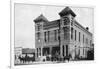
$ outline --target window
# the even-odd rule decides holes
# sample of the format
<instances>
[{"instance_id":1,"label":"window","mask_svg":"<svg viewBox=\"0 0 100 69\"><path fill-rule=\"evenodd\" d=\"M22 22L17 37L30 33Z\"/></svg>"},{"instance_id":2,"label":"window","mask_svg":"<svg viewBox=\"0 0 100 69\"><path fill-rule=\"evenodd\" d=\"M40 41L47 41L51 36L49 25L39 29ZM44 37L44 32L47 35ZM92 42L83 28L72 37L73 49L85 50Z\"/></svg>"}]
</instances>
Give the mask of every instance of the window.
<instances>
[{"instance_id":1,"label":"window","mask_svg":"<svg viewBox=\"0 0 100 69\"><path fill-rule=\"evenodd\" d=\"M77 54L77 47L76 49L77 46L75 44L75 58Z\"/></svg>"},{"instance_id":2,"label":"window","mask_svg":"<svg viewBox=\"0 0 100 69\"><path fill-rule=\"evenodd\" d=\"M57 33L58 34L57 37L59 41L60 39L60 32L58 28Z\"/></svg>"},{"instance_id":3,"label":"window","mask_svg":"<svg viewBox=\"0 0 100 69\"><path fill-rule=\"evenodd\" d=\"M40 26L38 23L37 28L37 30L40 31L41 24Z\"/></svg>"},{"instance_id":4,"label":"window","mask_svg":"<svg viewBox=\"0 0 100 69\"><path fill-rule=\"evenodd\" d=\"M88 44L88 39L86 37L86 44Z\"/></svg>"},{"instance_id":5,"label":"window","mask_svg":"<svg viewBox=\"0 0 100 69\"><path fill-rule=\"evenodd\" d=\"M48 31L48 43L49 41L50 35L50 31Z\"/></svg>"},{"instance_id":6,"label":"window","mask_svg":"<svg viewBox=\"0 0 100 69\"><path fill-rule=\"evenodd\" d=\"M37 49L37 58L38 56L38 47Z\"/></svg>"},{"instance_id":7,"label":"window","mask_svg":"<svg viewBox=\"0 0 100 69\"><path fill-rule=\"evenodd\" d=\"M63 57L64 55L64 45L62 46L63 48L62 47L63 51L62 49L63 52Z\"/></svg>"},{"instance_id":8,"label":"window","mask_svg":"<svg viewBox=\"0 0 100 69\"><path fill-rule=\"evenodd\" d=\"M41 48L39 48L39 52L41 56Z\"/></svg>"},{"instance_id":9,"label":"window","mask_svg":"<svg viewBox=\"0 0 100 69\"><path fill-rule=\"evenodd\" d=\"M56 42L57 38L57 30L54 30L54 39Z\"/></svg>"},{"instance_id":10,"label":"window","mask_svg":"<svg viewBox=\"0 0 100 69\"><path fill-rule=\"evenodd\" d=\"M50 31L46 31L45 33L44 31L44 40L45 42L49 41L50 35Z\"/></svg>"},{"instance_id":11,"label":"window","mask_svg":"<svg viewBox=\"0 0 100 69\"><path fill-rule=\"evenodd\" d=\"M63 28L65 33L70 31L70 27L68 26Z\"/></svg>"},{"instance_id":12,"label":"window","mask_svg":"<svg viewBox=\"0 0 100 69\"><path fill-rule=\"evenodd\" d=\"M76 39L76 35L77 31L75 29L75 41Z\"/></svg>"},{"instance_id":13,"label":"window","mask_svg":"<svg viewBox=\"0 0 100 69\"><path fill-rule=\"evenodd\" d=\"M68 45L66 45L66 56L68 56Z\"/></svg>"},{"instance_id":14,"label":"window","mask_svg":"<svg viewBox=\"0 0 100 69\"><path fill-rule=\"evenodd\" d=\"M65 27L63 28L64 32L64 39L68 39L68 41L70 37L68 36L70 36L69 31L70 33L70 27Z\"/></svg>"},{"instance_id":15,"label":"window","mask_svg":"<svg viewBox=\"0 0 100 69\"><path fill-rule=\"evenodd\" d=\"M83 35L83 44L84 42L84 33Z\"/></svg>"},{"instance_id":16,"label":"window","mask_svg":"<svg viewBox=\"0 0 100 69\"><path fill-rule=\"evenodd\" d=\"M88 43L88 38L87 40L87 45Z\"/></svg>"},{"instance_id":17,"label":"window","mask_svg":"<svg viewBox=\"0 0 100 69\"><path fill-rule=\"evenodd\" d=\"M46 32L44 32L44 41L46 42L47 41L46 36Z\"/></svg>"},{"instance_id":18,"label":"window","mask_svg":"<svg viewBox=\"0 0 100 69\"><path fill-rule=\"evenodd\" d=\"M37 40L40 40L40 32L38 32L37 35Z\"/></svg>"},{"instance_id":19,"label":"window","mask_svg":"<svg viewBox=\"0 0 100 69\"><path fill-rule=\"evenodd\" d=\"M92 44L92 40L90 40L90 47Z\"/></svg>"},{"instance_id":20,"label":"window","mask_svg":"<svg viewBox=\"0 0 100 69\"><path fill-rule=\"evenodd\" d=\"M83 50L83 56L85 54L84 51L84 47Z\"/></svg>"},{"instance_id":21,"label":"window","mask_svg":"<svg viewBox=\"0 0 100 69\"><path fill-rule=\"evenodd\" d=\"M78 56L80 56L80 48L78 51Z\"/></svg>"},{"instance_id":22,"label":"window","mask_svg":"<svg viewBox=\"0 0 100 69\"><path fill-rule=\"evenodd\" d=\"M71 28L71 39L73 39L73 28Z\"/></svg>"},{"instance_id":23,"label":"window","mask_svg":"<svg viewBox=\"0 0 100 69\"><path fill-rule=\"evenodd\" d=\"M81 33L79 31L79 43L80 41L80 35Z\"/></svg>"},{"instance_id":24,"label":"window","mask_svg":"<svg viewBox=\"0 0 100 69\"><path fill-rule=\"evenodd\" d=\"M71 20L71 26L73 26L73 17Z\"/></svg>"}]
</instances>

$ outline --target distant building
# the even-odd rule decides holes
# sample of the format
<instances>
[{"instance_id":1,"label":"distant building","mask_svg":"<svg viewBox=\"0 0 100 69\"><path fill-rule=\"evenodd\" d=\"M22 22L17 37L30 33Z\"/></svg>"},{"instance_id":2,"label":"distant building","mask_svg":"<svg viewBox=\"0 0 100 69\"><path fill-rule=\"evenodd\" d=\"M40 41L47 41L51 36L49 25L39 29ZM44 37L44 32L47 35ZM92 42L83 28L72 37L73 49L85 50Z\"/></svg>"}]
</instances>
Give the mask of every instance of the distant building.
<instances>
[{"instance_id":1,"label":"distant building","mask_svg":"<svg viewBox=\"0 0 100 69\"><path fill-rule=\"evenodd\" d=\"M23 48L22 50L22 54L25 55L31 56L35 56L35 49L27 48Z\"/></svg>"},{"instance_id":2,"label":"distant building","mask_svg":"<svg viewBox=\"0 0 100 69\"><path fill-rule=\"evenodd\" d=\"M16 47L15 46L15 51L14 51L15 53L15 57L19 58L17 57L21 56L30 55L35 55L35 49L28 48Z\"/></svg>"},{"instance_id":3,"label":"distant building","mask_svg":"<svg viewBox=\"0 0 100 69\"><path fill-rule=\"evenodd\" d=\"M73 60L74 59L77 57L77 56L82 58L86 58L87 56L87 51L91 48L92 44L92 33L89 32L89 28L87 28L89 27L85 28L81 25L75 20L76 14L68 7L66 7L66 8L62 10L59 14L60 15L60 19L52 21L48 21L42 14L34 20L35 24L35 41L37 57L47 55L56 55L56 53L60 54L63 57L71 55Z\"/></svg>"},{"instance_id":4,"label":"distant building","mask_svg":"<svg viewBox=\"0 0 100 69\"><path fill-rule=\"evenodd\" d=\"M15 47L14 49L15 57L17 57L21 55L22 55L22 47Z\"/></svg>"},{"instance_id":5,"label":"distant building","mask_svg":"<svg viewBox=\"0 0 100 69\"><path fill-rule=\"evenodd\" d=\"M15 59L14 63L17 64L21 61L19 61L19 56L23 55L22 54L22 47L15 47L14 50L14 59Z\"/></svg>"}]
</instances>

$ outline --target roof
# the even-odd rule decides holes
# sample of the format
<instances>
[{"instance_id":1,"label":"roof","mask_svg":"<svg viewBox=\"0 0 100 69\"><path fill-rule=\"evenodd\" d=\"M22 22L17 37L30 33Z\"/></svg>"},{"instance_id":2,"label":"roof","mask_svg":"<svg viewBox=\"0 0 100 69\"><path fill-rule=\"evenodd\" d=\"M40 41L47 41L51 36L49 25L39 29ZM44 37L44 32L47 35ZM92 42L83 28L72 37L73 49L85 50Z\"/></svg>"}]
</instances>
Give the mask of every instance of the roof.
<instances>
[{"instance_id":1,"label":"roof","mask_svg":"<svg viewBox=\"0 0 100 69\"><path fill-rule=\"evenodd\" d=\"M34 20L35 22L42 21L48 22L47 18L42 15L44 14L42 14L39 16Z\"/></svg>"},{"instance_id":2,"label":"roof","mask_svg":"<svg viewBox=\"0 0 100 69\"><path fill-rule=\"evenodd\" d=\"M59 25L60 19L52 21L45 23L44 23L43 27L45 28L43 29L55 28L55 27L59 27Z\"/></svg>"},{"instance_id":3,"label":"roof","mask_svg":"<svg viewBox=\"0 0 100 69\"><path fill-rule=\"evenodd\" d=\"M59 14L61 16L67 15L70 14L75 17L77 15L68 7L64 8Z\"/></svg>"},{"instance_id":4,"label":"roof","mask_svg":"<svg viewBox=\"0 0 100 69\"><path fill-rule=\"evenodd\" d=\"M83 30L88 33L92 36L92 33L88 31L90 30L88 30L77 22L78 21L74 20L74 23L78 25L78 27L79 27Z\"/></svg>"},{"instance_id":5,"label":"roof","mask_svg":"<svg viewBox=\"0 0 100 69\"><path fill-rule=\"evenodd\" d=\"M35 49L25 48L22 49L22 54L30 54L35 53Z\"/></svg>"}]
</instances>

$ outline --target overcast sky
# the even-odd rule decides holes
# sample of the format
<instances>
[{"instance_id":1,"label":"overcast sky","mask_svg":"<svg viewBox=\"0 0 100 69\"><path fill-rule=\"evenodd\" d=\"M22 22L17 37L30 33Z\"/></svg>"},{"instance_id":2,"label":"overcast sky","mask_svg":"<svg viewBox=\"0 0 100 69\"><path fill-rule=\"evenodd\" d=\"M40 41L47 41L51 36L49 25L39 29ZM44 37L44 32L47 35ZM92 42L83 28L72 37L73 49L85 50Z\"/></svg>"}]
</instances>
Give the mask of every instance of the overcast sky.
<instances>
[{"instance_id":1,"label":"overcast sky","mask_svg":"<svg viewBox=\"0 0 100 69\"><path fill-rule=\"evenodd\" d=\"M60 18L61 17L57 14L66 7L62 6L63 7L59 6L48 6L38 5L34 5L30 4L32 5L26 4L15 4L15 47L19 47L30 48L35 48L35 47L34 43L35 45L34 37L35 39L34 32L34 28L35 30L34 25L35 23L32 21L39 16L41 14L42 14L50 21L55 20ZM93 9L91 8L87 8L83 7L85 8L79 7L70 7L75 13L77 16L75 18L81 25L85 27L89 27L89 31L93 33Z\"/></svg>"}]
</instances>

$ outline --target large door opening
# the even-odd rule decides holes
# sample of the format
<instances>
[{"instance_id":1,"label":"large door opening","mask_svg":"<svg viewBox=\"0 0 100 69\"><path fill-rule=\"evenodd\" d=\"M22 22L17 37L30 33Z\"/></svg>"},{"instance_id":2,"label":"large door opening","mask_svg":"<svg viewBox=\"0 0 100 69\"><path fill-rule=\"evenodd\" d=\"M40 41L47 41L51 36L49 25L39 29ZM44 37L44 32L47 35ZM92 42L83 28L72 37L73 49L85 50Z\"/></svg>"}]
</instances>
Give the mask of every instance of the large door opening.
<instances>
[{"instance_id":1,"label":"large door opening","mask_svg":"<svg viewBox=\"0 0 100 69\"><path fill-rule=\"evenodd\" d=\"M45 47L44 49L43 47L43 56L46 56L50 54L50 48L49 47Z\"/></svg>"},{"instance_id":2,"label":"large door opening","mask_svg":"<svg viewBox=\"0 0 100 69\"><path fill-rule=\"evenodd\" d=\"M68 56L68 45L66 45L66 56Z\"/></svg>"},{"instance_id":3,"label":"large door opening","mask_svg":"<svg viewBox=\"0 0 100 69\"><path fill-rule=\"evenodd\" d=\"M54 47L52 47L52 54L50 55L54 56L58 54L59 56L60 52L60 47L58 46Z\"/></svg>"}]
</instances>

